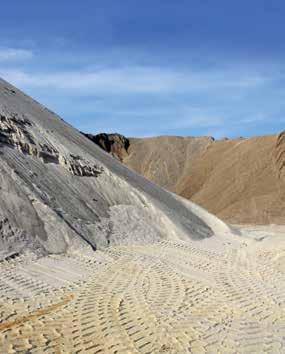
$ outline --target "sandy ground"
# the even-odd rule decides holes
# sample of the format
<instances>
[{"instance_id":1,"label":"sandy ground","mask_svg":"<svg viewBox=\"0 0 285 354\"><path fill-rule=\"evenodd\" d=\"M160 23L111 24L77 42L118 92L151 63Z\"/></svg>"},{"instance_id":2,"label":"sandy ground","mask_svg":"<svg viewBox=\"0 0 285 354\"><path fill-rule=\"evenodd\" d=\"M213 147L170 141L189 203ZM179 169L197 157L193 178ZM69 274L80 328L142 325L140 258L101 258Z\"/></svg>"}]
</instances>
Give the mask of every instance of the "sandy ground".
<instances>
[{"instance_id":1,"label":"sandy ground","mask_svg":"<svg viewBox=\"0 0 285 354\"><path fill-rule=\"evenodd\" d=\"M285 279L284 275L285 253L285 227L239 227L243 236L235 237L212 238L207 240L169 241L140 245L111 247L103 251L77 256L51 256L39 259L31 259L25 256L1 263L0 294L0 353L209 353L285 353Z\"/></svg>"}]
</instances>

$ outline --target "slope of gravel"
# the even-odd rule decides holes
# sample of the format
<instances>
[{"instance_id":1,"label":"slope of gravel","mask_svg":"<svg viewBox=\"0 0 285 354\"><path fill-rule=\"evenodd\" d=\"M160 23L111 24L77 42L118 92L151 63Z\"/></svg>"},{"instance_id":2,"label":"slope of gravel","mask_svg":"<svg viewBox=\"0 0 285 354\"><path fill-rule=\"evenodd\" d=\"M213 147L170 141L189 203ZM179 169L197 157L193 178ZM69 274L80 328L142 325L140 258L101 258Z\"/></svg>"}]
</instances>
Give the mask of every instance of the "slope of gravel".
<instances>
[{"instance_id":1,"label":"slope of gravel","mask_svg":"<svg viewBox=\"0 0 285 354\"><path fill-rule=\"evenodd\" d=\"M17 255L28 249L39 255L43 255L51 253L76 252L82 248L100 249L115 244L126 244L136 242L156 242L162 239L197 239L211 237L216 231L207 224L208 213L200 213L198 217L191 206L187 206L173 195L133 172L106 153L55 114L6 82L0 81L0 227L0 258L5 258Z\"/></svg>"}]
</instances>

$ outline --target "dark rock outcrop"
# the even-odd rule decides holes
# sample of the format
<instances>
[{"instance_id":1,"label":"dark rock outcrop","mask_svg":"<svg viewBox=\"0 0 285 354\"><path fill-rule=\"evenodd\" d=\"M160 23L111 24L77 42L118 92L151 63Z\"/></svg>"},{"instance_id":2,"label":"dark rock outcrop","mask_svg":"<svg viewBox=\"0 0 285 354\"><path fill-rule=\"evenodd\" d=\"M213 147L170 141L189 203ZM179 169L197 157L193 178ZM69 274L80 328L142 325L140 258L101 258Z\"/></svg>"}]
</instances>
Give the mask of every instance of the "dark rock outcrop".
<instances>
[{"instance_id":1,"label":"dark rock outcrop","mask_svg":"<svg viewBox=\"0 0 285 354\"><path fill-rule=\"evenodd\" d=\"M109 153L114 157L120 160L121 162L128 154L128 149L130 145L129 139L122 135L117 133L110 134L102 133L95 135L91 134L81 133L84 135L104 150Z\"/></svg>"}]
</instances>

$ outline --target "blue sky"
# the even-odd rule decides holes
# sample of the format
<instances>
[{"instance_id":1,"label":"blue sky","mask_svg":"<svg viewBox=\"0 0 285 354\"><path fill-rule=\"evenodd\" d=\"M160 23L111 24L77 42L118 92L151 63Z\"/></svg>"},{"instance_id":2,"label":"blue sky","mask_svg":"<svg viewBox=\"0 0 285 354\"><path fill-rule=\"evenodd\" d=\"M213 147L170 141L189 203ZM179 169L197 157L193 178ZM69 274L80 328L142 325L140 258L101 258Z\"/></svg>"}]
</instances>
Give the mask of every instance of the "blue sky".
<instances>
[{"instance_id":1,"label":"blue sky","mask_svg":"<svg viewBox=\"0 0 285 354\"><path fill-rule=\"evenodd\" d=\"M217 138L269 134L283 130L285 125L285 2L280 0L170 0L123 0L45 1L27 0L15 0L1 4L0 43L0 76L14 84L61 115L65 120L82 130L90 132L119 132L128 136L178 135L211 135Z\"/></svg>"}]
</instances>

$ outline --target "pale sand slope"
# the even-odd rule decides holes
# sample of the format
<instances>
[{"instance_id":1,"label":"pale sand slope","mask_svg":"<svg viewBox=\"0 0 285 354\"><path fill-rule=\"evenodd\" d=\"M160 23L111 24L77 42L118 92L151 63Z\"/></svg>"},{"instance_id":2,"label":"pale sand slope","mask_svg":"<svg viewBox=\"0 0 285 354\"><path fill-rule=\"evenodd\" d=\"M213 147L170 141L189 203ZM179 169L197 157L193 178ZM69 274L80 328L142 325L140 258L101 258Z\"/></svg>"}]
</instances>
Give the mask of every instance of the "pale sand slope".
<instances>
[{"instance_id":1,"label":"pale sand slope","mask_svg":"<svg viewBox=\"0 0 285 354\"><path fill-rule=\"evenodd\" d=\"M23 256L17 259L2 263L1 268L0 294L1 298L0 353L193 353L285 353L285 283L284 270L285 242L284 238L285 228L272 226L264 229L254 227L240 228L242 236L230 236L222 233L205 240L165 241L149 244L116 246L100 251L68 256L60 255L31 260Z\"/></svg>"}]
</instances>

